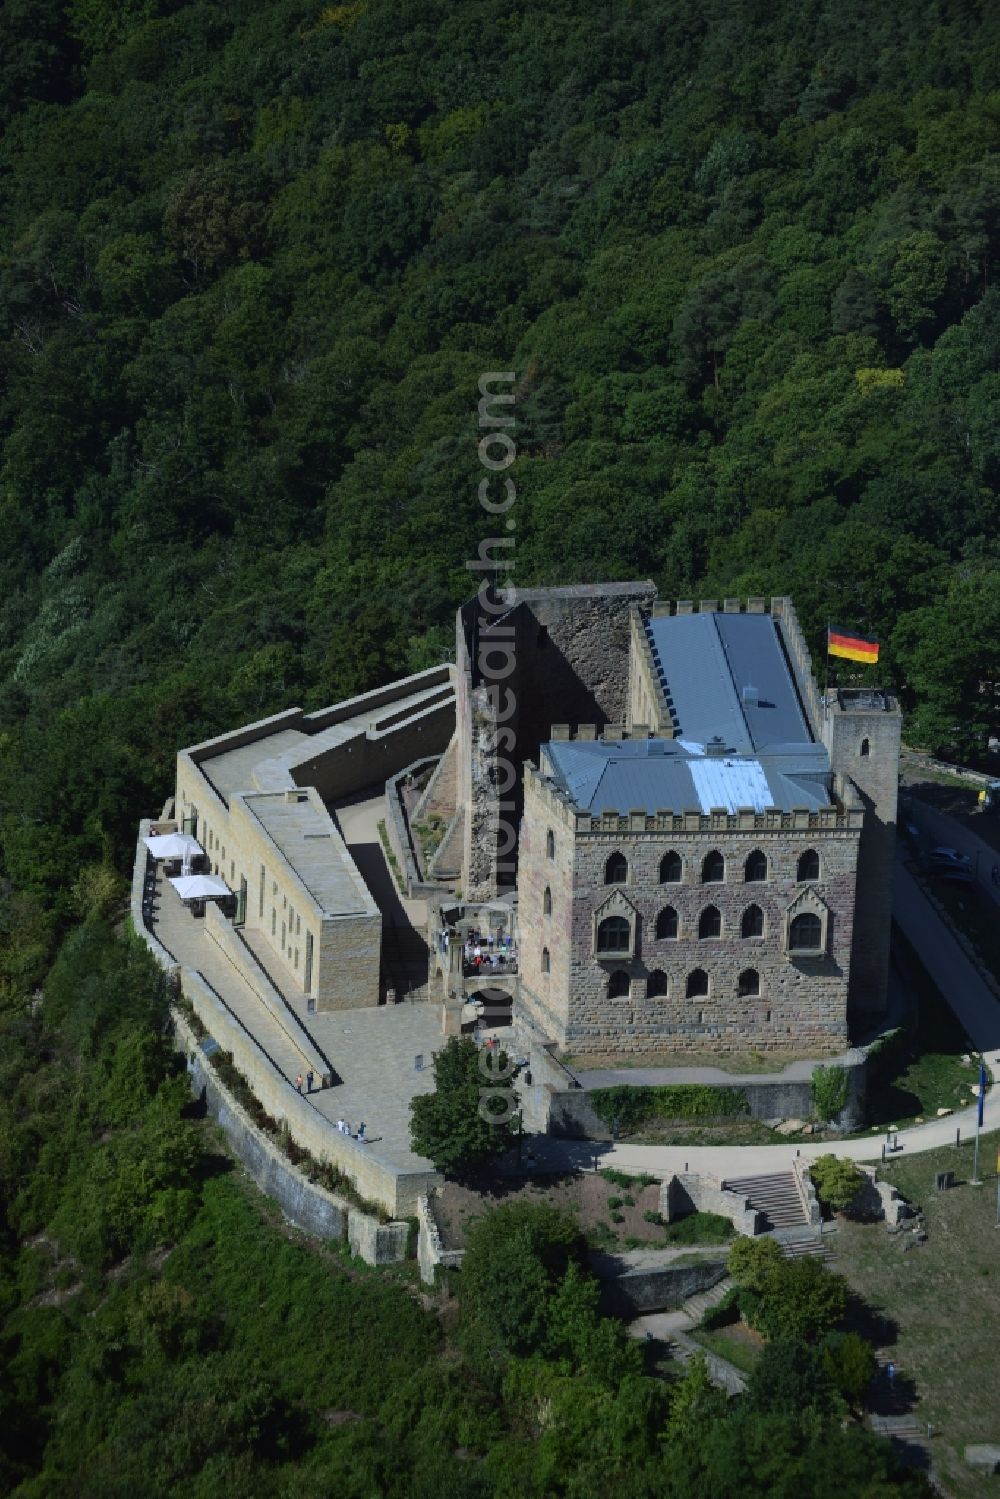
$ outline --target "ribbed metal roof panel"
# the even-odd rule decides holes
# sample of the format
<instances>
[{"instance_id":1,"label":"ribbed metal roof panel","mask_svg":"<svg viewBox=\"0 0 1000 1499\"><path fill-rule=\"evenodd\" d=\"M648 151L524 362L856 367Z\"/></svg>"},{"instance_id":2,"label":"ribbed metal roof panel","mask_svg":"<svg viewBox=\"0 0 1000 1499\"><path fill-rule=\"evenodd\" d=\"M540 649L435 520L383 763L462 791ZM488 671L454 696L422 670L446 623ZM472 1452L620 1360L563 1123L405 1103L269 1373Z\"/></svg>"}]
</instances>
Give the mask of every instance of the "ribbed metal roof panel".
<instances>
[{"instance_id":1,"label":"ribbed metal roof panel","mask_svg":"<svg viewBox=\"0 0 1000 1499\"><path fill-rule=\"evenodd\" d=\"M796 691L775 619L770 614L718 614L713 616L727 661L730 678L740 703L754 750L760 750L769 745L810 742L812 737Z\"/></svg>"}]
</instances>

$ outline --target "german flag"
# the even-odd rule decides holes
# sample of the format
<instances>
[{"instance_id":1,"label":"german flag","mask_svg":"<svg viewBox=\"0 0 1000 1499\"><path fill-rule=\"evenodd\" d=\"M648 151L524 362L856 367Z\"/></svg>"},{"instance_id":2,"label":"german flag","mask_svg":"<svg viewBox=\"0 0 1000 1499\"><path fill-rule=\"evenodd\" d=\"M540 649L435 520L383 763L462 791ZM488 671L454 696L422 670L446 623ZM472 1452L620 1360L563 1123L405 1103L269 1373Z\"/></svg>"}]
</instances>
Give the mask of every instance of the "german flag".
<instances>
[{"instance_id":1,"label":"german flag","mask_svg":"<svg viewBox=\"0 0 1000 1499\"><path fill-rule=\"evenodd\" d=\"M830 626L828 630L828 655L844 658L855 661L873 664L878 661L879 645L876 639Z\"/></svg>"}]
</instances>

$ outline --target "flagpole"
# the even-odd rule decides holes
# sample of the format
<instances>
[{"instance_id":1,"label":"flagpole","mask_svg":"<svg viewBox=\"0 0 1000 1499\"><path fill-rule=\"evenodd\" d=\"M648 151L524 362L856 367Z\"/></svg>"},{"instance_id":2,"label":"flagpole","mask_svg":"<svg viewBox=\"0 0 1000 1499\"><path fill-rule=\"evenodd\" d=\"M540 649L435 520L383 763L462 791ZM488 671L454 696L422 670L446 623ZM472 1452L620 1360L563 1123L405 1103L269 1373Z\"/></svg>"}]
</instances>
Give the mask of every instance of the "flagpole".
<instances>
[{"instance_id":1,"label":"flagpole","mask_svg":"<svg viewBox=\"0 0 1000 1499\"><path fill-rule=\"evenodd\" d=\"M825 660L824 686L823 699L824 717L828 716L828 686L829 670L830 648L830 620L828 616L827 625L827 638Z\"/></svg>"}]
</instances>

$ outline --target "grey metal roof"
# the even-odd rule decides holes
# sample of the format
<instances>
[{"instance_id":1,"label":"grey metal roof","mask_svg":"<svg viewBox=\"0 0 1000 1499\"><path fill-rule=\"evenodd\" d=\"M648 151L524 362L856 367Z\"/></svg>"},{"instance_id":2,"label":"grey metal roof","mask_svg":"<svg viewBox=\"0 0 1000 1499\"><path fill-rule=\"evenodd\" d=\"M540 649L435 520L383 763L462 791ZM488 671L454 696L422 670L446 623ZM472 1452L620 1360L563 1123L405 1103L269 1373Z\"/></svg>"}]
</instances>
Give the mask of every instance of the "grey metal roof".
<instances>
[{"instance_id":1,"label":"grey metal roof","mask_svg":"<svg viewBox=\"0 0 1000 1499\"><path fill-rule=\"evenodd\" d=\"M747 754L777 743L807 744L813 739L797 693L775 619L769 614L701 613L688 615L654 616L647 621L647 631L664 694L669 700L683 740L703 744L720 737L726 748Z\"/></svg>"},{"instance_id":2,"label":"grey metal roof","mask_svg":"<svg viewBox=\"0 0 1000 1499\"><path fill-rule=\"evenodd\" d=\"M287 800L284 792L254 792L244 795L243 800L324 914L336 916L374 914L377 908L354 864L344 842L331 817L314 793L302 792L302 800Z\"/></svg>"},{"instance_id":3,"label":"grey metal roof","mask_svg":"<svg viewBox=\"0 0 1000 1499\"><path fill-rule=\"evenodd\" d=\"M618 812L698 809L704 812L721 807L731 812L750 805L759 812L771 807L789 810L798 807L820 808L830 805L830 767L825 747L818 745L784 746L778 755L693 755L675 740L651 739L628 741L553 741L542 747L542 768L581 810Z\"/></svg>"}]
</instances>

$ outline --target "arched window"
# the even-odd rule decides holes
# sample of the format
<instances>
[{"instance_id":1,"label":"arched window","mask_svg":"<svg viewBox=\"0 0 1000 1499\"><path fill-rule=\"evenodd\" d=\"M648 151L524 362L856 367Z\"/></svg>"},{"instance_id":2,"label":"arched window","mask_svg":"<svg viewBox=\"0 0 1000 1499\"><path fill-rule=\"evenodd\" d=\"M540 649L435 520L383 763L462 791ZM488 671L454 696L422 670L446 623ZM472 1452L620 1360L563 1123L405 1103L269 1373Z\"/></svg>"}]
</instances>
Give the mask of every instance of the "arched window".
<instances>
[{"instance_id":1,"label":"arched window","mask_svg":"<svg viewBox=\"0 0 1000 1499\"><path fill-rule=\"evenodd\" d=\"M860 757L870 757L870 740L866 737L862 739L860 746Z\"/></svg>"},{"instance_id":2,"label":"arched window","mask_svg":"<svg viewBox=\"0 0 1000 1499\"><path fill-rule=\"evenodd\" d=\"M758 971L749 967L741 972L738 979L738 997L745 997L758 996L760 992L760 979Z\"/></svg>"},{"instance_id":3,"label":"arched window","mask_svg":"<svg viewBox=\"0 0 1000 1499\"><path fill-rule=\"evenodd\" d=\"M666 906L658 914L656 920L655 934L657 939L672 939L678 936L678 918L676 910L672 907Z\"/></svg>"},{"instance_id":4,"label":"arched window","mask_svg":"<svg viewBox=\"0 0 1000 1499\"><path fill-rule=\"evenodd\" d=\"M718 938L721 934L722 921L721 914L718 908L714 906L708 906L701 913L699 918L698 931L699 939Z\"/></svg>"},{"instance_id":5,"label":"arched window","mask_svg":"<svg viewBox=\"0 0 1000 1499\"><path fill-rule=\"evenodd\" d=\"M551 861L555 856L555 838L552 830L548 830L546 837L546 852L547 856Z\"/></svg>"},{"instance_id":6,"label":"arched window","mask_svg":"<svg viewBox=\"0 0 1000 1499\"><path fill-rule=\"evenodd\" d=\"M647 998L653 998L666 997L668 993L668 979L666 973L662 970L655 970L649 974L647 982Z\"/></svg>"},{"instance_id":7,"label":"arched window","mask_svg":"<svg viewBox=\"0 0 1000 1499\"><path fill-rule=\"evenodd\" d=\"M543 914L547 916L551 915L552 907L552 902L551 889L547 886L544 891L543 898Z\"/></svg>"},{"instance_id":8,"label":"arched window","mask_svg":"<svg viewBox=\"0 0 1000 1499\"><path fill-rule=\"evenodd\" d=\"M629 948L630 930L628 921L622 916L609 916L599 923L597 931L597 948L598 952L614 953L627 952Z\"/></svg>"},{"instance_id":9,"label":"arched window","mask_svg":"<svg viewBox=\"0 0 1000 1499\"><path fill-rule=\"evenodd\" d=\"M797 867L797 881L802 882L818 879L820 874L820 863L818 853L814 850L807 850L799 856Z\"/></svg>"},{"instance_id":10,"label":"arched window","mask_svg":"<svg viewBox=\"0 0 1000 1499\"><path fill-rule=\"evenodd\" d=\"M755 904L746 908L743 914L741 924L741 937L748 938L762 936L764 929L764 919L763 910Z\"/></svg>"},{"instance_id":11,"label":"arched window","mask_svg":"<svg viewBox=\"0 0 1000 1499\"><path fill-rule=\"evenodd\" d=\"M744 879L746 883L766 881L768 873L767 858L761 850L754 850L746 859L744 869Z\"/></svg>"},{"instance_id":12,"label":"arched window","mask_svg":"<svg viewBox=\"0 0 1000 1499\"><path fill-rule=\"evenodd\" d=\"M661 883L678 883L682 880L683 865L681 857L676 851L672 850L663 855L660 865L659 879Z\"/></svg>"},{"instance_id":13,"label":"arched window","mask_svg":"<svg viewBox=\"0 0 1000 1499\"><path fill-rule=\"evenodd\" d=\"M543 948L541 956L541 970L543 974L550 974L550 954L548 948Z\"/></svg>"},{"instance_id":14,"label":"arched window","mask_svg":"<svg viewBox=\"0 0 1000 1499\"><path fill-rule=\"evenodd\" d=\"M719 883L725 880L725 862L721 853L714 849L705 856L702 866L702 883Z\"/></svg>"},{"instance_id":15,"label":"arched window","mask_svg":"<svg viewBox=\"0 0 1000 1499\"><path fill-rule=\"evenodd\" d=\"M608 997L612 999L627 998L630 993L630 980L628 974L621 970L617 970L610 975L608 982Z\"/></svg>"},{"instance_id":16,"label":"arched window","mask_svg":"<svg viewBox=\"0 0 1000 1499\"><path fill-rule=\"evenodd\" d=\"M819 915L811 912L803 912L793 918L789 931L789 949L794 952L817 952L821 949L822 924Z\"/></svg>"},{"instance_id":17,"label":"arched window","mask_svg":"<svg viewBox=\"0 0 1000 1499\"><path fill-rule=\"evenodd\" d=\"M707 996L709 992L709 982L707 973L701 969L695 969L688 976L686 982L686 994L687 998Z\"/></svg>"},{"instance_id":18,"label":"arched window","mask_svg":"<svg viewBox=\"0 0 1000 1499\"><path fill-rule=\"evenodd\" d=\"M606 884L613 884L626 883L628 878L628 864L624 855L617 850L609 856L606 862L604 880Z\"/></svg>"}]
</instances>

